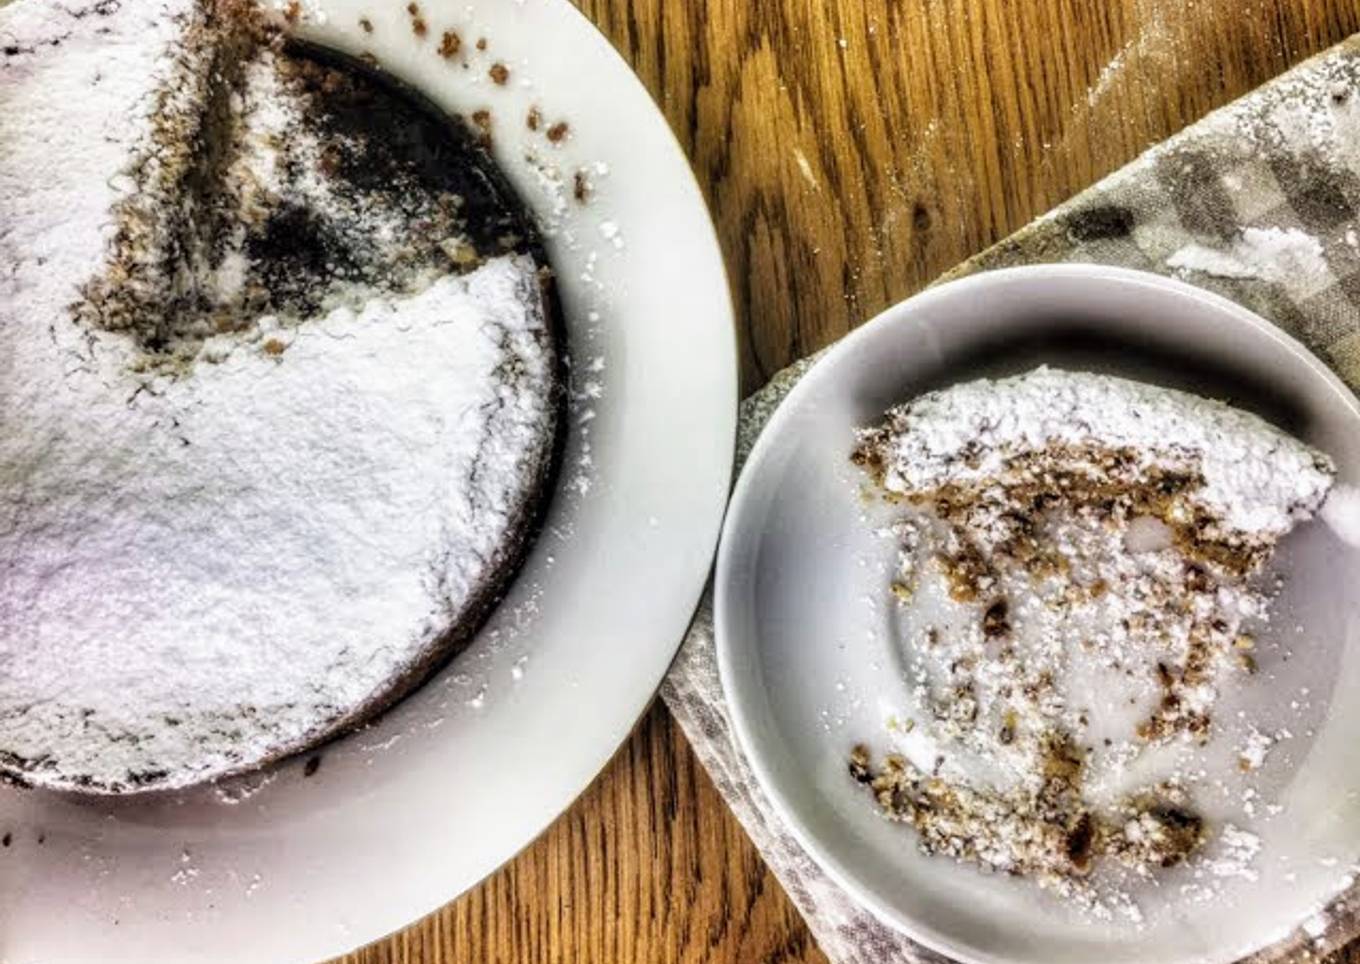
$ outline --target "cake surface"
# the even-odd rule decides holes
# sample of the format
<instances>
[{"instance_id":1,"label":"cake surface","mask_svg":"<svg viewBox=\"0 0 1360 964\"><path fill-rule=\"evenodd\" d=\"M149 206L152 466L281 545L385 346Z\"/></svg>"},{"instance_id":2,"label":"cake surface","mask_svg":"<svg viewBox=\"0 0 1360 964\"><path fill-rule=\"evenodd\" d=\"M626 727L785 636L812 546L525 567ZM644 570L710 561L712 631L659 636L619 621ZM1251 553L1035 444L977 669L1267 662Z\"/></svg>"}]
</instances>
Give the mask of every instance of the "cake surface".
<instances>
[{"instance_id":1,"label":"cake surface","mask_svg":"<svg viewBox=\"0 0 1360 964\"><path fill-rule=\"evenodd\" d=\"M1107 376L1041 368L1016 377L963 383L889 410L883 423L861 431L853 457L891 506L898 561L891 583L911 699L880 760L863 744L850 750L849 773L869 788L885 816L913 827L921 849L1035 881L1100 913L1139 913L1123 890L1098 890L1091 881L1097 862L1114 866L1102 880L1143 880L1196 854L1216 835L1232 846L1251 837L1232 825L1213 826L1200 810L1209 789L1199 753L1218 733L1215 712L1223 689L1256 673L1256 636L1268 625L1275 582L1260 578L1280 539L1320 510L1335 478L1330 458L1248 412L1186 393ZM1243 774L1260 763L1243 756Z\"/></svg>"},{"instance_id":2,"label":"cake surface","mask_svg":"<svg viewBox=\"0 0 1360 964\"><path fill-rule=\"evenodd\" d=\"M878 466L885 489L904 495L920 495L946 487L962 488L1018 484L1037 460L1061 464L1096 481L1145 485L1158 476L1177 475L1182 479L1184 522L1199 520L1208 536L1243 545L1276 538L1317 511L1335 475L1328 458L1254 415L1211 399L1120 378L1041 367L1027 374L995 381L983 379L929 394L891 411L882 429L864 434L858 456L864 463ZM1117 465L1100 465L1105 455L1118 455Z\"/></svg>"},{"instance_id":3,"label":"cake surface","mask_svg":"<svg viewBox=\"0 0 1360 964\"><path fill-rule=\"evenodd\" d=\"M22 0L0 10L0 527L0 772L28 785L101 793L177 788L248 769L316 744L389 705L471 638L514 576L534 535L553 481L561 418L560 349L550 280L532 222L472 134L370 71L281 41L243 9L175 0L103 0L74 7Z\"/></svg>"}]
</instances>

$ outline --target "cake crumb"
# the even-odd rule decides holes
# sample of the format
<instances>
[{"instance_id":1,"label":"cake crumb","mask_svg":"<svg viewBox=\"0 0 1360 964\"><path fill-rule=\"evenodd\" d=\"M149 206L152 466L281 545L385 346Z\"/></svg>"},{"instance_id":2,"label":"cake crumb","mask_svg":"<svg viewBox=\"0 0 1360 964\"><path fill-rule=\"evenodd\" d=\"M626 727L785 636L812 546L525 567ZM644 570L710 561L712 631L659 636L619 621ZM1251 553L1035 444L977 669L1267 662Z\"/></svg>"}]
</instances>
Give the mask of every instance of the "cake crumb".
<instances>
[{"instance_id":1,"label":"cake crumb","mask_svg":"<svg viewBox=\"0 0 1360 964\"><path fill-rule=\"evenodd\" d=\"M446 59L452 58L460 51L462 44L460 36L456 31L450 30L446 30L442 34L439 46L437 52L440 56Z\"/></svg>"},{"instance_id":2,"label":"cake crumb","mask_svg":"<svg viewBox=\"0 0 1360 964\"><path fill-rule=\"evenodd\" d=\"M1270 750L1279 738L1262 733L1254 724L1249 729L1245 742L1240 750L1238 759L1239 769L1243 772L1248 772L1260 769L1263 765Z\"/></svg>"}]
</instances>

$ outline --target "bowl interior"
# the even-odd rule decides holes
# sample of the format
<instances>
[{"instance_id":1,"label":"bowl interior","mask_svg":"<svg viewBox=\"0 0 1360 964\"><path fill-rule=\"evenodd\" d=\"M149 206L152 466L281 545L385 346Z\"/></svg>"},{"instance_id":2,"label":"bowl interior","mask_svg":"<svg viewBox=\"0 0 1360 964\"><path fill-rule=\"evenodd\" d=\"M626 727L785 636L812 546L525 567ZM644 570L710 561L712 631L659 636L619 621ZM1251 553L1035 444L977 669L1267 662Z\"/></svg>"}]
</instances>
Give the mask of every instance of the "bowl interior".
<instances>
[{"instance_id":1,"label":"bowl interior","mask_svg":"<svg viewBox=\"0 0 1360 964\"><path fill-rule=\"evenodd\" d=\"M1225 686L1205 764L1224 781L1195 799L1216 827L1228 822L1259 835L1263 845L1246 876L1206 881L1182 867L1133 893L1145 919L1094 921L1026 884L918 853L912 830L880 819L868 795L846 776L845 758L855 742L881 743L886 721L909 700L887 587L897 548L872 532L875 511L856 496L863 479L847 460L856 427L877 423L886 407L929 390L977 377L1020 373L1041 364L1125 376L1223 399L1260 415L1334 456L1341 484L1360 484L1360 418L1354 398L1315 358L1266 323L1216 296L1150 275L1088 266L1055 266L995 272L940 287L892 309L849 337L813 368L777 412L744 469L719 553L717 629L724 682L744 749L783 817L820 863L879 915L939 950L976 961L1230 961L1285 935L1348 883L1349 866L1360 853L1360 747L1349 736L1360 724L1360 706L1346 697L1360 682L1360 612L1348 594L1360 581L1360 552L1318 520L1301 527L1282 544L1273 567L1288 579L1262 647L1261 674ZM1279 745L1255 779L1261 795L1249 817L1231 773L1248 722L1270 731L1287 726L1294 736ZM1216 898L1194 900L1204 882L1222 889ZM1284 806L1278 814L1265 815L1268 801Z\"/></svg>"}]
</instances>

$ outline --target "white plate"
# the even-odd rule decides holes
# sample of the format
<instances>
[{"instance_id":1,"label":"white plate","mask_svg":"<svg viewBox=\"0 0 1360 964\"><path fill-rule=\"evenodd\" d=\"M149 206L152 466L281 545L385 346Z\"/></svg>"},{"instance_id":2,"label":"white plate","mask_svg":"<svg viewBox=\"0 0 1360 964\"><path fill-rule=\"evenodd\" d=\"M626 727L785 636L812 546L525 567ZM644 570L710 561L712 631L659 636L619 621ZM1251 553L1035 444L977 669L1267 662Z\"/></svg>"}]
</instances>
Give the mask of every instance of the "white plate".
<instances>
[{"instance_id":1,"label":"white plate","mask_svg":"<svg viewBox=\"0 0 1360 964\"><path fill-rule=\"evenodd\" d=\"M888 589L897 547L873 533L864 515L892 510L867 507L857 495L864 476L848 463L855 428L878 423L886 407L931 389L982 375L1017 373L1041 364L1118 374L1235 400L1333 454L1343 483L1360 483L1360 408L1348 390L1303 348L1251 313L1206 292L1151 275L1092 266L1067 265L998 271L943 286L899 305L846 338L804 377L766 427L738 483L720 547L716 589L716 628L722 676L739 739L769 796L797 837L828 872L878 915L933 948L969 961L1228 962L1287 934L1345 885L1360 846L1360 698L1360 611L1353 588L1360 583L1360 554L1318 521L1302 527L1283 544L1278 561L1290 578L1272 626L1296 657L1263 657L1261 676L1226 689L1217 717L1223 729L1210 748L1231 771L1240 730L1250 720L1268 730L1286 721L1295 736L1272 751L1259 776L1263 794L1249 819L1239 796L1202 793L1195 798L1214 822L1229 820L1260 835L1264 847L1251 866L1260 880L1195 878L1188 866L1168 871L1162 886L1135 891L1146 922L1096 922L1063 906L1027 882L993 876L917 852L913 830L879 818L868 794L847 776L846 756L857 741L884 747L886 719L910 706ZM1199 904L1182 886L1222 883L1223 895ZM1277 817L1265 816L1272 797L1286 807Z\"/></svg>"},{"instance_id":2,"label":"white plate","mask_svg":"<svg viewBox=\"0 0 1360 964\"><path fill-rule=\"evenodd\" d=\"M493 110L497 155L525 199L558 227L549 243L565 303L578 391L591 396L578 399L566 469L546 530L512 593L468 652L374 727L324 749L319 771L304 779L302 759L278 767L266 778L149 802L86 803L41 792L0 791L0 962L306 961L335 955L405 925L464 891L528 843L583 789L629 732L652 696L687 626L710 565L729 481L736 401L734 328L723 264L706 209L682 152L643 88L601 35L564 0L419 2L430 34L416 38L403 2L306 2L304 34L350 52L370 48L388 68L452 111ZM489 44L466 71L435 55L441 32L452 27L471 45L483 35ZM570 124L570 138L555 148L523 122L531 105ZM584 207L570 198L572 173L588 166L597 196ZM565 189L524 160L530 150L565 171ZM511 82L498 88L485 75L494 60L510 66ZM363 13L375 24L370 37L357 24Z\"/></svg>"}]
</instances>

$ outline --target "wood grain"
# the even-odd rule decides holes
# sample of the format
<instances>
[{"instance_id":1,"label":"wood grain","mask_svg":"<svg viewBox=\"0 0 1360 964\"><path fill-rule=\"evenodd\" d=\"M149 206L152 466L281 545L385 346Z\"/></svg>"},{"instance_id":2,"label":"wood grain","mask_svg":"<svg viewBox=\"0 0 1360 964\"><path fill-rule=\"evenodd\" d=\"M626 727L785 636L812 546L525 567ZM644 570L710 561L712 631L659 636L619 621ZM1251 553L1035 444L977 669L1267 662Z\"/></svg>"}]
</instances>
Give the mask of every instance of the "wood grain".
<instances>
[{"instance_id":1,"label":"wood grain","mask_svg":"<svg viewBox=\"0 0 1360 964\"><path fill-rule=\"evenodd\" d=\"M819 348L1211 110L1360 29L1360 3L1348 0L578 0L649 87L695 167L722 238L741 325L743 386L752 390L782 365ZM657 706L595 784L539 841L477 889L402 933L345 958L346 964L729 962L786 963L824 961L791 906L740 831L663 709ZM1360 963L1358 946L1332 960Z\"/></svg>"}]
</instances>

